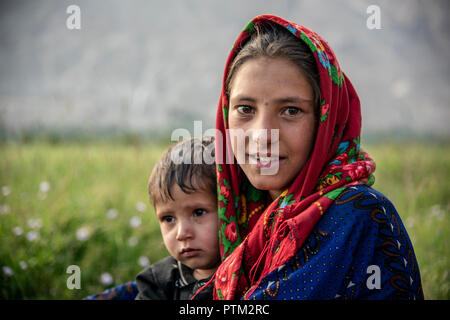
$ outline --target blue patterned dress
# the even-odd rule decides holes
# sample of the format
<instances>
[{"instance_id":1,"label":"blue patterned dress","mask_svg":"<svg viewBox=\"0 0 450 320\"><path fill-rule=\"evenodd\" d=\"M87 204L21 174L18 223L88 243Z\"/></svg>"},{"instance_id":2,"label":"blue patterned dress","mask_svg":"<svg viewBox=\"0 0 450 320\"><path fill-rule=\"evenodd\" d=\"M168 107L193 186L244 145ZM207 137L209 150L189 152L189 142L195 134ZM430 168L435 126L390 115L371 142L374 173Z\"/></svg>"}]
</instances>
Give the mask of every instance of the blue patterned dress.
<instances>
[{"instance_id":1,"label":"blue patterned dress","mask_svg":"<svg viewBox=\"0 0 450 320\"><path fill-rule=\"evenodd\" d=\"M266 276L249 299L268 299L308 300L326 299L402 299L413 300L423 299L423 294L419 269L411 242L398 214L391 202L382 194L369 187L363 185L348 188L337 198L335 202L324 214L296 256L279 268Z\"/></svg>"}]
</instances>

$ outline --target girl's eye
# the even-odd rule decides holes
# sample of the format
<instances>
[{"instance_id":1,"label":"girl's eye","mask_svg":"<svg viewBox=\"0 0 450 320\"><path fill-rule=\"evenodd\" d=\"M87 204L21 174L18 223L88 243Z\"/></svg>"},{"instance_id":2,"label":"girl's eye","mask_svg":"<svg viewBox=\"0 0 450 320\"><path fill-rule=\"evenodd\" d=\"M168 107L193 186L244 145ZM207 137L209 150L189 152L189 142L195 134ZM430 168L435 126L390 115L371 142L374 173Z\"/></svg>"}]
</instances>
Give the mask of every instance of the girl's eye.
<instances>
[{"instance_id":1,"label":"girl's eye","mask_svg":"<svg viewBox=\"0 0 450 320\"><path fill-rule=\"evenodd\" d=\"M162 222L171 223L175 221L175 218L171 216L165 216L161 218L161 220Z\"/></svg>"},{"instance_id":2,"label":"girl's eye","mask_svg":"<svg viewBox=\"0 0 450 320\"><path fill-rule=\"evenodd\" d=\"M253 108L251 106L241 105L239 106L237 106L236 109L239 113L245 115L253 113Z\"/></svg>"},{"instance_id":3,"label":"girl's eye","mask_svg":"<svg viewBox=\"0 0 450 320\"><path fill-rule=\"evenodd\" d=\"M301 111L302 110L296 107L287 107L283 110L283 114L291 117L295 116L299 114L300 114Z\"/></svg>"},{"instance_id":4,"label":"girl's eye","mask_svg":"<svg viewBox=\"0 0 450 320\"><path fill-rule=\"evenodd\" d=\"M197 208L199 209L195 209L194 212L194 216L197 217L204 216L202 215L206 214L206 210L201 208Z\"/></svg>"}]
</instances>

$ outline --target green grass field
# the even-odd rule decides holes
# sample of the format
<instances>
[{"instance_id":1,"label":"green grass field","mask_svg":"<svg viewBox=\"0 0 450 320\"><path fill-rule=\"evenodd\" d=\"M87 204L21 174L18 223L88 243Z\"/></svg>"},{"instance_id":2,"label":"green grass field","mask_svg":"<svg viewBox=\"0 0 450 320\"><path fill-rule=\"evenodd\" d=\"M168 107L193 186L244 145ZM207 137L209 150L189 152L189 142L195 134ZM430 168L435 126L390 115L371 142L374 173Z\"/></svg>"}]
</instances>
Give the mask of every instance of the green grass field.
<instances>
[{"instance_id":1,"label":"green grass field","mask_svg":"<svg viewBox=\"0 0 450 320\"><path fill-rule=\"evenodd\" d=\"M163 147L158 146L97 143L81 144L51 144L35 142L26 144L0 144L0 237L0 299L79 299L108 288L134 279L136 274L148 263L152 263L167 255L153 211L147 200L146 187L148 176L155 162L161 154ZM365 147L377 163L375 188L385 194L395 205L406 227L412 241L421 272L424 292L427 299L450 299L450 216L450 143L437 145L408 144L369 145ZM69 265L78 265L81 271L81 289L69 290L66 285L69 275L65 272Z\"/></svg>"}]
</instances>

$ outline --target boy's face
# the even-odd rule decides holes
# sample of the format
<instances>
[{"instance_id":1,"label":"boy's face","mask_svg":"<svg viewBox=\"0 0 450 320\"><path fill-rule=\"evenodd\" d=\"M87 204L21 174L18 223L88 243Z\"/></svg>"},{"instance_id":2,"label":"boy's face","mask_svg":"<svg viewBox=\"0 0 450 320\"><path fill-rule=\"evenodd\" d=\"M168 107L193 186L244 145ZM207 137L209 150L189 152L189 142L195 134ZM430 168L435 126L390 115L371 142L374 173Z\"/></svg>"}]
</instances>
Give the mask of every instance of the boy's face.
<instances>
[{"instance_id":1,"label":"boy's face","mask_svg":"<svg viewBox=\"0 0 450 320\"><path fill-rule=\"evenodd\" d=\"M159 221L164 243L170 254L177 260L194 270L194 276L199 279L208 277L213 273L220 262L218 238L218 225L217 202L215 195L202 189L198 189L190 194L184 193L178 185L174 184L170 190L174 200L158 201L155 205L156 214Z\"/></svg>"}]
</instances>

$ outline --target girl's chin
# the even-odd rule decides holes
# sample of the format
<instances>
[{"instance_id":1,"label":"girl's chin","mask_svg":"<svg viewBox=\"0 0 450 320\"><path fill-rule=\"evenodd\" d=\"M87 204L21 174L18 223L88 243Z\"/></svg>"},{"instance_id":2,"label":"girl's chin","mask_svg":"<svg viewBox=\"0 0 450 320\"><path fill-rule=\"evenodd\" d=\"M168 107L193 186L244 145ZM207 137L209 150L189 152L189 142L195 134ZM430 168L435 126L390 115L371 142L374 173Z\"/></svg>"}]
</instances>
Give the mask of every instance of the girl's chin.
<instances>
[{"instance_id":1,"label":"girl's chin","mask_svg":"<svg viewBox=\"0 0 450 320\"><path fill-rule=\"evenodd\" d=\"M286 187L283 183L277 181L277 179L273 176L263 176L259 175L250 177L247 175L248 178L250 183L257 189L261 190L270 191L282 190Z\"/></svg>"}]
</instances>

